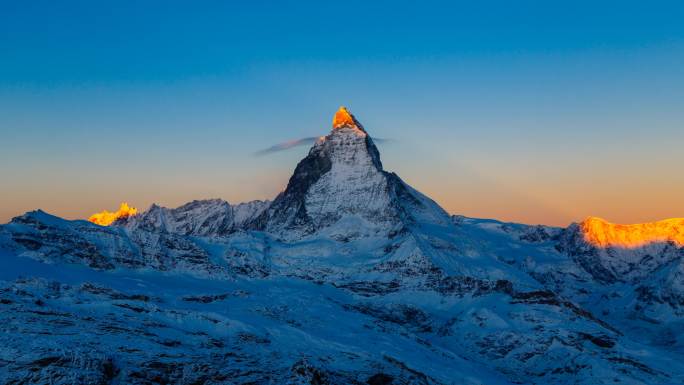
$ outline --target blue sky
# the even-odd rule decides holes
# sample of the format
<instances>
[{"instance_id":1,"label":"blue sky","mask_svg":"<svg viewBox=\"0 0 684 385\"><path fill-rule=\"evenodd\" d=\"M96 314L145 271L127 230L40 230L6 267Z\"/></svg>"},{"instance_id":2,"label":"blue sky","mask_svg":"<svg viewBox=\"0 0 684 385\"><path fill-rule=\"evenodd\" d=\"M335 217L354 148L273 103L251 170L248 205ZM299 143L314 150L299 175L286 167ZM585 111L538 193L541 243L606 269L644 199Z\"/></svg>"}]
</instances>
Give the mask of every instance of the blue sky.
<instances>
[{"instance_id":1,"label":"blue sky","mask_svg":"<svg viewBox=\"0 0 684 385\"><path fill-rule=\"evenodd\" d=\"M680 177L684 151L684 5L680 2L434 2L264 2L118 2L106 5L89 2L0 2L0 194L0 221L38 207L73 219L126 201L143 208L154 202L174 206L192 199L221 197L232 202L273 197L283 187L305 147L257 158L253 153L285 140L326 134L336 107L346 104L373 136L393 139L380 145L384 165L455 213L538 223L565 224L591 214L626 223L684 215L684 180Z\"/></svg>"}]
</instances>

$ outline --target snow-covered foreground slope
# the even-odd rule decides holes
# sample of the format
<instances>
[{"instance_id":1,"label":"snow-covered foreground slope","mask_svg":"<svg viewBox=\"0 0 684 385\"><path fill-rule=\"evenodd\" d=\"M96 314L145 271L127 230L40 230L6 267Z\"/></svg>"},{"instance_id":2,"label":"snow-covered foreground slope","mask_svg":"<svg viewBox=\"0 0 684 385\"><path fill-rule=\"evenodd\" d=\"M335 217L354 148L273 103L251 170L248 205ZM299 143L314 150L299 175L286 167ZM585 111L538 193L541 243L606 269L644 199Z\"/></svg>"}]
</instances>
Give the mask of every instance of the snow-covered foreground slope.
<instances>
[{"instance_id":1,"label":"snow-covered foreground slope","mask_svg":"<svg viewBox=\"0 0 684 385\"><path fill-rule=\"evenodd\" d=\"M295 170L286 190L272 201L233 205L220 200L195 201L172 210L158 206L105 227L82 221L67 221L40 211L28 212L0 228L0 383L75 384L531 384L667 384L684 382L682 327L682 252L679 248L652 246L642 250L597 249L578 237L577 226L563 229L448 216L437 204L382 168L377 149L361 124L345 110L339 110L331 133L317 142Z\"/></svg>"},{"instance_id":2,"label":"snow-covered foreground slope","mask_svg":"<svg viewBox=\"0 0 684 385\"><path fill-rule=\"evenodd\" d=\"M504 223L496 221L455 217L461 232L472 239L486 239L481 248L502 261L528 274L548 289L572 301L608 323L633 340L667 351L669 355L684 355L684 250L670 243L650 244L640 248L625 249L617 248L596 248L584 240L576 223L565 229Z\"/></svg>"},{"instance_id":3,"label":"snow-covered foreground slope","mask_svg":"<svg viewBox=\"0 0 684 385\"><path fill-rule=\"evenodd\" d=\"M2 327L0 358L0 382L85 383L363 383L369 380L394 378L417 382L468 383L508 383L502 376L425 340L431 320L418 311L390 306L396 312L385 316L393 318L384 322L355 308L363 304L369 306L376 301L358 302L350 292L308 281L283 277L264 280L211 281L176 275L120 270L113 272L93 272L78 266L40 266L3 255L2 277L9 280L0 288ZM31 278L15 280L12 274L29 274ZM17 269L19 265L29 271Z\"/></svg>"},{"instance_id":4,"label":"snow-covered foreground slope","mask_svg":"<svg viewBox=\"0 0 684 385\"><path fill-rule=\"evenodd\" d=\"M551 292L505 280L484 280L466 276L441 276L436 273L416 271L391 274L380 261L361 262L367 256L332 252L334 241L317 240L295 245L280 245L272 252L279 258L259 261L264 273L255 279L237 269L231 279L200 278L183 273L131 268L97 270L78 264L46 263L5 253L0 259L2 338L0 379L8 383L30 380L39 383L294 383L577 383L610 383L617 378L627 383L669 383L683 370L676 355L624 338L615 328ZM225 259L232 259L237 251L248 254L258 241L235 238L229 246L216 244L206 248L225 250ZM306 250L330 251L315 262L304 263Z\"/></svg>"}]
</instances>

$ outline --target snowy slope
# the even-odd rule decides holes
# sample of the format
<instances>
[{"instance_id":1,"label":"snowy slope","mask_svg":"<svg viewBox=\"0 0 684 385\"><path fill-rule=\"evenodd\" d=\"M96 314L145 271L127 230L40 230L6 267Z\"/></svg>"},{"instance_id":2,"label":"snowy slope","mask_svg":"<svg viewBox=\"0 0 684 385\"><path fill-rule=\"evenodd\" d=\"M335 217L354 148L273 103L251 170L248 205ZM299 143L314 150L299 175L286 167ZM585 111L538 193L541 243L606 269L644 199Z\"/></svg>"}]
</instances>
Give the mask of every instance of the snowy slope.
<instances>
[{"instance_id":1,"label":"snowy slope","mask_svg":"<svg viewBox=\"0 0 684 385\"><path fill-rule=\"evenodd\" d=\"M259 215L271 203L267 201L255 201L233 205L219 199L211 199L209 200L197 200L173 209L153 205L146 211L141 214L124 218L117 224L131 230L135 230L139 228L151 231L172 233L182 235L205 236L218 236L228 234L242 227L245 223Z\"/></svg>"},{"instance_id":2,"label":"snowy slope","mask_svg":"<svg viewBox=\"0 0 684 385\"><path fill-rule=\"evenodd\" d=\"M85 221L67 221L39 211L26 213L0 228L0 383L81 384L209 383L214 384L655 384L684 383L681 317L683 268L680 249L665 247L623 252L593 248L578 237L574 226L564 229L449 216L438 204L383 169L377 149L363 126L345 110L339 110L331 132L319 140L297 166L285 191L271 202L257 201L233 206L222 200L194 201L173 210L154 205L148 210L104 228Z\"/></svg>"},{"instance_id":3,"label":"snowy slope","mask_svg":"<svg viewBox=\"0 0 684 385\"><path fill-rule=\"evenodd\" d=\"M684 250L669 244L651 244L642 248L626 249L612 248L602 249L588 244L578 232L578 226L574 224L565 229L504 223L496 221L465 218L456 218L462 232L466 232L471 239L489 239L482 247L502 261L527 273L550 290L576 303L616 328L631 339L666 350L670 354L684 354Z\"/></svg>"}]
</instances>

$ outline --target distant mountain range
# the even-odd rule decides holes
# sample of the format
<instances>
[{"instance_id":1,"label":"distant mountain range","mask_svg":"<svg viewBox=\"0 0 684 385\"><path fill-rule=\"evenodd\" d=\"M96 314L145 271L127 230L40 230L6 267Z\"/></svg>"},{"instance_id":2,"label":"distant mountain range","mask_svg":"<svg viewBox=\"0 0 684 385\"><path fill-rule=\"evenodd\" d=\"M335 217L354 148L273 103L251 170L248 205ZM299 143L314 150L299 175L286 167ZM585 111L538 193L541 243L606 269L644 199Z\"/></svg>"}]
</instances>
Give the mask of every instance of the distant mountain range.
<instances>
[{"instance_id":1,"label":"distant mountain range","mask_svg":"<svg viewBox=\"0 0 684 385\"><path fill-rule=\"evenodd\" d=\"M299 162L285 190L271 201L256 201L234 205L219 199L194 201L174 209L154 205L141 213L127 206L119 212L93 217L93 222L64 220L37 209L0 226L0 384L628 384L684 384L684 220L675 219L649 224L621 226L594 217L565 228L526 225L448 215L437 203L409 186L397 175L384 170L375 143L357 119L342 107L334 116L332 132L316 141L306 157Z\"/></svg>"}]
</instances>

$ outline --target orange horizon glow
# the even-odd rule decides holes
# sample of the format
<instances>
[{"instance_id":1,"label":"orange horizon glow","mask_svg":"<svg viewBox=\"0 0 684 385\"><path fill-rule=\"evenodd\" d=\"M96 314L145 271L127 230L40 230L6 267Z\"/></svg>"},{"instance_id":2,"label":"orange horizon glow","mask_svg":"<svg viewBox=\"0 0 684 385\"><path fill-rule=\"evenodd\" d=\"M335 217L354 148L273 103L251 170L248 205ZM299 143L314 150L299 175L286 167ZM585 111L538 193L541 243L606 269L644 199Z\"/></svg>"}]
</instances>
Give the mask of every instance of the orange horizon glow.
<instances>
[{"instance_id":1,"label":"orange horizon glow","mask_svg":"<svg viewBox=\"0 0 684 385\"><path fill-rule=\"evenodd\" d=\"M91 222L103 226L108 226L112 223L118 219L122 218L126 218L133 215L137 215L137 209L128 205L126 202L122 202L117 212L111 212L107 210L104 210L98 213L91 215L87 220Z\"/></svg>"},{"instance_id":2,"label":"orange horizon glow","mask_svg":"<svg viewBox=\"0 0 684 385\"><path fill-rule=\"evenodd\" d=\"M601 218L595 217L589 217L580 223L580 227L586 241L595 246L603 248L610 247L637 248L653 243L662 242L673 242L679 247L684 246L684 218L672 218L654 222L624 225L611 223Z\"/></svg>"}]
</instances>

